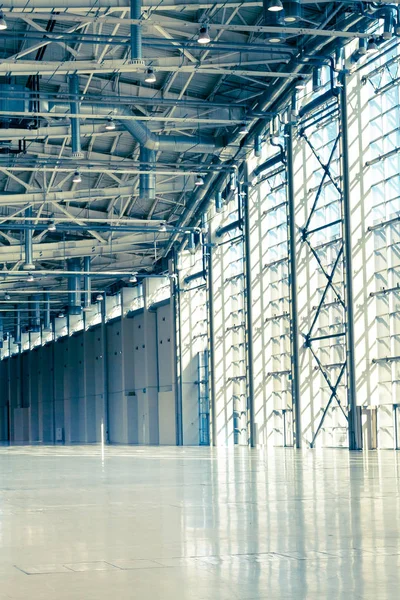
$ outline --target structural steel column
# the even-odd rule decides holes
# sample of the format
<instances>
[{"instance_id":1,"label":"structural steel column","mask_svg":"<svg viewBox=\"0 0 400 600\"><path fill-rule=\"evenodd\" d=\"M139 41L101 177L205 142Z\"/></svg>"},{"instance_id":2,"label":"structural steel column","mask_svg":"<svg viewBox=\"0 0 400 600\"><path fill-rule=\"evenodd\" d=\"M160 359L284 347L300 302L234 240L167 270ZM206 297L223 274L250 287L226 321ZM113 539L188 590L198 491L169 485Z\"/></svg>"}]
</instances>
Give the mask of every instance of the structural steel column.
<instances>
[{"instance_id":1,"label":"structural steel column","mask_svg":"<svg viewBox=\"0 0 400 600\"><path fill-rule=\"evenodd\" d=\"M208 269L208 316L209 338L209 365L211 412L212 426L211 430L212 440L212 445L217 446L216 408L216 391L215 368L215 334L213 293L214 295L213 284L213 249L211 243L211 236L209 236L209 240L207 257Z\"/></svg>"},{"instance_id":2,"label":"structural steel column","mask_svg":"<svg viewBox=\"0 0 400 600\"><path fill-rule=\"evenodd\" d=\"M254 404L254 370L253 333L253 319L252 312L253 306L251 272L251 255L250 232L249 186L248 167L247 161L245 162L243 171L244 183L244 228L245 262L245 284L246 298L247 344L248 370L248 399L247 404L250 439L249 442L251 447L256 447Z\"/></svg>"},{"instance_id":3,"label":"structural steel column","mask_svg":"<svg viewBox=\"0 0 400 600\"><path fill-rule=\"evenodd\" d=\"M180 368L177 363L180 359L180 346L181 342L180 327L180 312L179 287L178 276L176 268L176 254L175 252L170 262L172 272L174 276L171 279L171 294L172 316L172 326L171 326L174 343L174 356L173 358L174 372L175 405L176 440L177 447L183 445L182 424L182 400L181 389Z\"/></svg>"},{"instance_id":4,"label":"structural steel column","mask_svg":"<svg viewBox=\"0 0 400 600\"><path fill-rule=\"evenodd\" d=\"M295 212L294 171L293 148L293 123L289 122L287 126L286 148L287 170L288 217L289 271L290 300L291 322L291 378L292 400L294 412L294 423L295 445L297 448L301 448L301 414L300 391L299 342L297 276L296 237Z\"/></svg>"},{"instance_id":5,"label":"structural steel column","mask_svg":"<svg viewBox=\"0 0 400 600\"><path fill-rule=\"evenodd\" d=\"M110 441L109 430L109 376L108 353L108 332L106 320L107 311L106 308L106 295L101 303L101 321L103 362L103 417L104 437L104 441L107 445Z\"/></svg>"},{"instance_id":6,"label":"structural steel column","mask_svg":"<svg viewBox=\"0 0 400 600\"><path fill-rule=\"evenodd\" d=\"M343 227L344 249L345 283L346 310L347 374L347 391L349 414L349 450L362 450L362 440L361 423L357 413L356 388L354 319L352 250L351 227L351 209L349 163L349 148L348 137L347 88L346 75L343 71L341 79L340 106L341 141L342 145L342 169Z\"/></svg>"}]
</instances>

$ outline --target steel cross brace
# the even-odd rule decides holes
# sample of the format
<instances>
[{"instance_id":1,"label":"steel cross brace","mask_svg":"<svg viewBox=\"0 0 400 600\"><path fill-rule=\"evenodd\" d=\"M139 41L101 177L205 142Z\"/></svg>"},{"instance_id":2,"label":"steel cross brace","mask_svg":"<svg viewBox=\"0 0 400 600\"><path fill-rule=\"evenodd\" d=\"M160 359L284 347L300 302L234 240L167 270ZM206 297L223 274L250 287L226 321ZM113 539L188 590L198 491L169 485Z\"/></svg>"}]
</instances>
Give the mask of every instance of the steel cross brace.
<instances>
[{"instance_id":1,"label":"steel cross brace","mask_svg":"<svg viewBox=\"0 0 400 600\"><path fill-rule=\"evenodd\" d=\"M343 337L347 334L345 330L346 322L345 303L340 292L333 281L334 276L338 269L344 254L343 236L334 241L339 244L336 257L330 271L323 264L317 251L312 245L309 237L312 233L326 228L326 226L319 227L314 230L309 229L312 218L317 208L326 180L330 180L339 195L338 202L343 203L343 192L332 176L330 167L338 147L340 139L340 130L334 139L332 147L329 153L329 159L325 165L312 143L303 130L298 133L307 143L323 172L321 180L319 184L305 225L301 233L301 239L308 247L315 258L327 282L315 312L311 325L307 334L303 336L305 340L305 347L309 348L311 353L331 392L329 400L324 410L316 431L310 444L312 448L322 427L331 404L335 400L347 421L348 417L344 410L338 395L338 388L343 378L347 365L346 361L340 364L340 371L335 382L332 381L312 346L312 342L321 339ZM329 288L333 291L343 310L343 332L313 338L312 335L323 307ZM343 223L342 217L329 225Z\"/></svg>"},{"instance_id":2,"label":"steel cross brace","mask_svg":"<svg viewBox=\"0 0 400 600\"><path fill-rule=\"evenodd\" d=\"M336 383L333 387L328 383L331 390L331 394L328 402L324 410L316 431L310 444L310 448L314 448L315 441L323 425L326 415L333 400L335 398L347 421L348 417L345 413L339 399L338 398L336 392L338 386L342 378L345 371L346 363L343 363Z\"/></svg>"},{"instance_id":3,"label":"steel cross brace","mask_svg":"<svg viewBox=\"0 0 400 600\"><path fill-rule=\"evenodd\" d=\"M345 306L340 294L333 283L333 277L337 268L339 264L339 260L343 252L343 242L341 245L338 252L338 255L333 266L330 275L326 270L323 265L318 254L315 250L310 243L307 238L305 241L309 247L313 255L317 261L324 275L328 281L327 288L331 287L333 291L336 295L338 300L343 307ZM328 290L326 289L325 295Z\"/></svg>"},{"instance_id":4,"label":"steel cross brace","mask_svg":"<svg viewBox=\"0 0 400 600\"><path fill-rule=\"evenodd\" d=\"M303 235L307 236L309 225L312 217L314 213L322 192L326 178L329 177L329 178L337 190L337 185L332 178L329 170L329 166L332 161L333 157L338 145L340 137L340 133L336 138L331 151L328 161L326 165L320 160L307 136L303 132L301 136L305 139L306 143L307 143L314 153L316 157L324 172L324 173L318 187L317 192L306 223L303 229ZM339 188L339 190L340 197L343 196Z\"/></svg>"}]
</instances>

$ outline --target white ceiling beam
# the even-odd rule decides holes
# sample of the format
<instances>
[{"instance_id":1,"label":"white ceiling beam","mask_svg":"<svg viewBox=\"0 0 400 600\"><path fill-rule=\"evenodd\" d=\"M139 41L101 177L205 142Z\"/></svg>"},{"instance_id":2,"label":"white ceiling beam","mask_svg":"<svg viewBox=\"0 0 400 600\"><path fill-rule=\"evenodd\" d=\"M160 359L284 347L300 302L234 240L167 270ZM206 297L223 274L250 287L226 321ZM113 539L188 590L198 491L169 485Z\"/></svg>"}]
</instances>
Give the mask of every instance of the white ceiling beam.
<instances>
[{"instance_id":1,"label":"white ceiling beam","mask_svg":"<svg viewBox=\"0 0 400 600\"><path fill-rule=\"evenodd\" d=\"M142 4L144 8L152 12L157 10L168 11L182 11L183 7L201 9L217 8L248 7L258 7L262 6L262 0L224 0L215 2L211 0L175 0L172 2L154 2L154 0L143 0ZM26 12L31 10L42 11L61 8L64 12L66 9L64 0L30 0L29 4L24 0L5 0L2 4L3 11L12 10L15 12L22 10ZM113 0L112 7L110 7L110 0L68 0L68 10L73 9L75 12L80 10L86 13L90 10L98 11L104 9L108 12L110 9L115 11L124 8L129 8L130 4L129 0ZM329 0L318 0L324 2ZM309 0L310 4L314 0Z\"/></svg>"},{"instance_id":2,"label":"white ceiling beam","mask_svg":"<svg viewBox=\"0 0 400 600\"><path fill-rule=\"evenodd\" d=\"M154 234L147 234L139 233L114 239L106 245L102 244L95 240L84 240L52 242L33 243L33 257L34 261L63 260L71 257L98 256L130 252L138 253L141 245L154 244ZM13 263L20 260L24 249L24 245L15 245L13 246L4 246L1 250L0 262L5 263ZM169 238L169 234L163 234L159 233L157 236L157 243L165 241Z\"/></svg>"},{"instance_id":3,"label":"white ceiling beam","mask_svg":"<svg viewBox=\"0 0 400 600\"><path fill-rule=\"evenodd\" d=\"M178 31L183 32L186 30L194 34L198 31L199 25L197 22L187 21L170 17L151 17L145 20L115 17L106 15L90 16L67 13L54 15L54 13L40 13L39 19L46 18L50 20L55 19L59 22L75 22L96 23L100 22L110 24L117 24L123 22L124 25L140 25L143 30L153 30L156 26L167 27L174 27L178 25ZM371 34L362 32L332 30L326 29L284 26L253 25L216 23L209 23L210 32L223 30L232 32L245 33L285 33L291 35L309 35L314 36L355 39L360 38L368 39ZM8 12L6 18L15 19L21 18L16 12Z\"/></svg>"},{"instance_id":4,"label":"white ceiling beam","mask_svg":"<svg viewBox=\"0 0 400 600\"><path fill-rule=\"evenodd\" d=\"M146 68L126 60L105 60L101 63L88 60L66 61L44 61L24 60L11 61L7 60L0 60L0 75L10 74L21 75L43 75L56 73L61 74L91 74L101 73L105 74L126 73L136 73L145 74ZM159 65L156 70L160 72L194 73L213 74L218 75L247 76L277 78L292 78L296 76L293 73L276 71L262 70L252 70L239 68L207 67L195 65ZM145 119L150 117L142 117Z\"/></svg>"}]
</instances>

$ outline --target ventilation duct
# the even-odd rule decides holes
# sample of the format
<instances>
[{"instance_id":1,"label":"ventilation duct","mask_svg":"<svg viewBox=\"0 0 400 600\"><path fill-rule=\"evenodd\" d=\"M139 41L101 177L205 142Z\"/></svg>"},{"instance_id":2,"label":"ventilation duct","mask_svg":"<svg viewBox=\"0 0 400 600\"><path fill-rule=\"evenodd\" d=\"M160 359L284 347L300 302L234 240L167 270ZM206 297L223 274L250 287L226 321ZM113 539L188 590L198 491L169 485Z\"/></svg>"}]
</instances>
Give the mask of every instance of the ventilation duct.
<instances>
[{"instance_id":1,"label":"ventilation duct","mask_svg":"<svg viewBox=\"0 0 400 600\"><path fill-rule=\"evenodd\" d=\"M131 61L136 63L138 62L142 62L142 35L141 26L132 24L130 32L131 36L130 43L131 41ZM141 0L131 0L130 7L130 15L131 19L141 19Z\"/></svg>"},{"instance_id":2,"label":"ventilation duct","mask_svg":"<svg viewBox=\"0 0 400 600\"><path fill-rule=\"evenodd\" d=\"M277 27L281 25L281 18L282 20L281 12L273 11L268 10L269 3L268 0L264 0L263 4L264 20L264 25L266 26ZM269 43L281 43L284 39L284 34L278 31L273 32L265 34L265 41Z\"/></svg>"},{"instance_id":3,"label":"ventilation duct","mask_svg":"<svg viewBox=\"0 0 400 600\"><path fill-rule=\"evenodd\" d=\"M283 20L287 23L294 23L301 19L301 5L299 0L283 0L284 14Z\"/></svg>"},{"instance_id":4,"label":"ventilation duct","mask_svg":"<svg viewBox=\"0 0 400 600\"><path fill-rule=\"evenodd\" d=\"M118 122L126 129L141 147L151 152L146 153L141 151L140 160L149 164L142 167L151 169L151 164L155 163L155 152L162 151L181 154L187 152L192 153L211 154L226 146L225 140L222 136L218 138L196 134L192 136L156 134L149 129L143 122L134 120L132 112L128 107L123 106L88 104L78 107L73 107L71 102L70 111L78 110L86 114L98 114L118 121L118 117L131 117L127 119L122 119ZM149 187L144 188L140 187L140 196L144 198L152 197L149 191L153 189L155 198L155 175L145 174L140 183ZM68 110L68 107L62 104L49 103L49 112L56 110L60 111ZM75 121L71 116L71 127ZM74 143L72 147L74 153ZM73 131L71 131L72 140Z\"/></svg>"},{"instance_id":5,"label":"ventilation duct","mask_svg":"<svg viewBox=\"0 0 400 600\"><path fill-rule=\"evenodd\" d=\"M36 294L31 296L32 306L33 312L30 323L30 331L35 333L40 332L41 328L40 311L40 302L39 304L40 296Z\"/></svg>"},{"instance_id":6,"label":"ventilation duct","mask_svg":"<svg viewBox=\"0 0 400 600\"><path fill-rule=\"evenodd\" d=\"M140 176L140 197L144 199L151 200L155 200L156 192L156 176L154 172L147 173L142 173ZM145 169L151 171L155 162L156 158L154 150L150 150L143 146L140 146L140 155L141 169Z\"/></svg>"},{"instance_id":7,"label":"ventilation duct","mask_svg":"<svg viewBox=\"0 0 400 600\"><path fill-rule=\"evenodd\" d=\"M199 135L189 136L159 135L152 132L142 121L128 120L122 120L121 122L125 128L140 145L150 150L182 153L186 152L203 153L212 153L224 147L224 142L223 138L215 138ZM132 113L127 107L117 107L113 114L132 117Z\"/></svg>"},{"instance_id":8,"label":"ventilation duct","mask_svg":"<svg viewBox=\"0 0 400 600\"><path fill-rule=\"evenodd\" d=\"M155 168L156 151L164 151L181 154L186 152L203 153L212 153L225 146L222 138L216 139L199 135L195 135L190 137L184 136L180 136L158 135L149 130L145 124L139 121L131 120L124 120L120 122L125 128L140 145L140 159L143 164L143 169L147 169L152 170L152 164ZM145 173L140 178L140 197L144 199L154 200L156 193L156 177L154 173ZM131 116L133 114L127 108L119 107L116 110L117 114Z\"/></svg>"},{"instance_id":9,"label":"ventilation duct","mask_svg":"<svg viewBox=\"0 0 400 600\"><path fill-rule=\"evenodd\" d=\"M28 226L25 230L25 262L23 266L23 270L31 271L35 269L35 265L33 263L33 231L31 227L32 223L32 207L28 207L25 211L25 216L28 220Z\"/></svg>"},{"instance_id":10,"label":"ventilation duct","mask_svg":"<svg viewBox=\"0 0 400 600\"><path fill-rule=\"evenodd\" d=\"M31 92L29 89L21 85L0 84L0 110L3 112L10 113L10 119L12 114L13 113L17 112L26 113L29 109L29 103L28 99Z\"/></svg>"},{"instance_id":11,"label":"ventilation duct","mask_svg":"<svg viewBox=\"0 0 400 600\"><path fill-rule=\"evenodd\" d=\"M67 260L67 270L78 273L73 275L68 278L69 303L68 311L69 315L77 315L81 314L81 291L80 278L81 262L79 258L73 258Z\"/></svg>"},{"instance_id":12,"label":"ventilation duct","mask_svg":"<svg viewBox=\"0 0 400 600\"><path fill-rule=\"evenodd\" d=\"M72 156L75 158L82 158L83 154L81 148L80 123L80 119L77 117L71 117L71 138ZM69 92L71 97L70 110L71 114L79 114L80 110L79 95L79 78L77 74L72 74L69 79Z\"/></svg>"}]
</instances>

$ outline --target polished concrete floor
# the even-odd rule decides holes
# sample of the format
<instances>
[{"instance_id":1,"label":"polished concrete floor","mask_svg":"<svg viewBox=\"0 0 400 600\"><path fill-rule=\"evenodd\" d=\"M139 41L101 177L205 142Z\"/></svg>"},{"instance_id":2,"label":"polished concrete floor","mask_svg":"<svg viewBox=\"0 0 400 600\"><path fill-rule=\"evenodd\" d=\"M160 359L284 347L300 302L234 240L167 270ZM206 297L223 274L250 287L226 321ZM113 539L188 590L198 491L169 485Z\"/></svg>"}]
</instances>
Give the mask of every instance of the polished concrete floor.
<instances>
[{"instance_id":1,"label":"polished concrete floor","mask_svg":"<svg viewBox=\"0 0 400 600\"><path fill-rule=\"evenodd\" d=\"M106 447L103 455L99 447L0 447L0 598L44 600L282 600L345 599L392 600L400 597L400 454L390 451L350 454L346 450L298 451L280 449L270 452L240 449Z\"/></svg>"}]
</instances>

